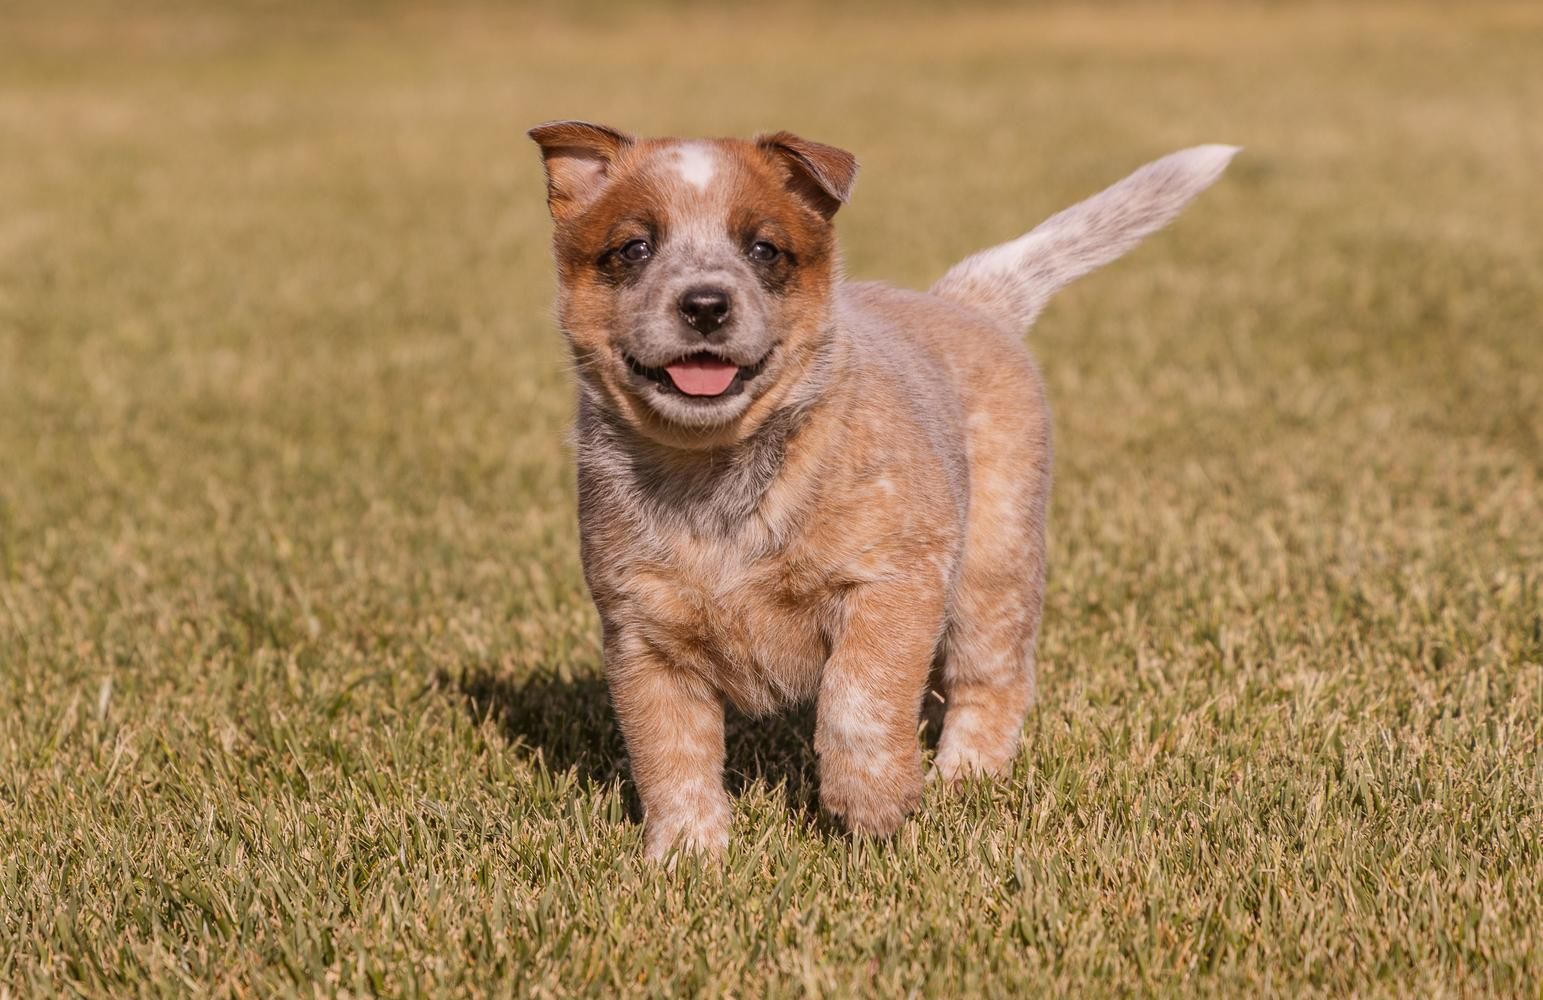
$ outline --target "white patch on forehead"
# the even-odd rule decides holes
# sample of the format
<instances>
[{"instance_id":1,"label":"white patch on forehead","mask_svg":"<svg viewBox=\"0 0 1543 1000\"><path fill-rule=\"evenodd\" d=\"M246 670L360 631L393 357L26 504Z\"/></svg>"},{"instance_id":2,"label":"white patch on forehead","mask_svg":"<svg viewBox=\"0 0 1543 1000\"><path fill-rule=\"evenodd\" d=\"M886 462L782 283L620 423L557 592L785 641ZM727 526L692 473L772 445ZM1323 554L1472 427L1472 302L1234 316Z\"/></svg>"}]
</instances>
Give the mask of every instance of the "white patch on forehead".
<instances>
[{"instance_id":1,"label":"white patch on forehead","mask_svg":"<svg viewBox=\"0 0 1543 1000\"><path fill-rule=\"evenodd\" d=\"M683 180L704 192L715 175L717 170L716 153L711 147L703 143L690 143L681 146L674 151L675 169Z\"/></svg>"}]
</instances>

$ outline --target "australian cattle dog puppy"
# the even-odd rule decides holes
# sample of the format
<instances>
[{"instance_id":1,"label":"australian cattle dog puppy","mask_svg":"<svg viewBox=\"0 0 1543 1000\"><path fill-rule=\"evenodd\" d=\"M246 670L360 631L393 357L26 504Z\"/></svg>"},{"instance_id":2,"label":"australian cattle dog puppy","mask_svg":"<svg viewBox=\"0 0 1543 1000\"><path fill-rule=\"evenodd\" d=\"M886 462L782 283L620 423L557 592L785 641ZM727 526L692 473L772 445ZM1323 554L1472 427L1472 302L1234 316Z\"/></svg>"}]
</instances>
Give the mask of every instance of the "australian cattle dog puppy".
<instances>
[{"instance_id":1,"label":"australian cattle dog puppy","mask_svg":"<svg viewBox=\"0 0 1543 1000\"><path fill-rule=\"evenodd\" d=\"M583 566L602 621L606 673L643 808L646 855L658 859L679 848L717 854L727 846L731 809L723 783L725 700L752 714L815 698L820 803L857 833L888 835L919 805L925 783L917 720L930 677L936 677L946 714L932 769L942 781L1009 770L1036 687L1035 647L1043 600L1047 509L1051 487L1051 428L1042 379L1021 338L1056 289L1119 256L1166 223L1224 171L1236 148L1204 145L1163 157L1013 241L963 260L925 293L842 280L832 219L851 191L858 165L849 152L783 132L742 140L641 139L589 122L557 121L530 130L544 157L559 284L559 315L578 377L577 457Z\"/></svg>"}]
</instances>

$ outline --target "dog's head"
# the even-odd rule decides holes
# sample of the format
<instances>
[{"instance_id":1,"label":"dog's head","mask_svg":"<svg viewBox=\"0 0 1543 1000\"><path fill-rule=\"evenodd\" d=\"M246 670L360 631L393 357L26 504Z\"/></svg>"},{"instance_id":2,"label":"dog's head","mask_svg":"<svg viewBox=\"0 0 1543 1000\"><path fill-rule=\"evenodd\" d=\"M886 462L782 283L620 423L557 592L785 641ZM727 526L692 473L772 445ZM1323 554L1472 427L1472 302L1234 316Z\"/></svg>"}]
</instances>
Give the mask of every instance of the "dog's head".
<instances>
[{"instance_id":1,"label":"dog's head","mask_svg":"<svg viewBox=\"0 0 1543 1000\"><path fill-rule=\"evenodd\" d=\"M782 404L813 362L829 330L830 298L838 261L831 219L850 191L858 165L850 153L784 133L743 140L636 139L601 125L568 121L538 125L529 133L543 151L560 289L560 316L582 380L598 401L649 438L677 446L708 447L745 438Z\"/></svg>"}]
</instances>

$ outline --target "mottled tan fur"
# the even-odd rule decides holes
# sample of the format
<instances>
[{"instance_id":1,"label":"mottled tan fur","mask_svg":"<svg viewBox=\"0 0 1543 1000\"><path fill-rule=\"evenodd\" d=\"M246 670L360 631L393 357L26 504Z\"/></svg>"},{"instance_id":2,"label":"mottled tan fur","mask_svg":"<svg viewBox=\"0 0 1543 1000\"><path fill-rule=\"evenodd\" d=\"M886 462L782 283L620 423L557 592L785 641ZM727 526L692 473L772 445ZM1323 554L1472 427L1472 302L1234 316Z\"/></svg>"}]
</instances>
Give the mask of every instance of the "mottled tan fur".
<instances>
[{"instance_id":1,"label":"mottled tan fur","mask_svg":"<svg viewBox=\"0 0 1543 1000\"><path fill-rule=\"evenodd\" d=\"M831 217L849 195L857 164L847 153L783 133L750 141L637 140L601 126L559 121L531 130L545 155L559 269L561 322L576 359L581 530L586 577L603 622L607 674L644 810L647 855L661 858L678 846L715 853L726 847L731 808L722 783L725 699L752 714L815 698L821 803L856 832L887 835L919 804L924 782L916 722L935 666L947 708L934 768L942 779L1005 771L1014 761L1023 718L1035 696L1035 648L1045 579L1045 529L1051 481L1051 425L1040 375L1020 339L1054 288L1126 250L1218 175L1233 151L1205 146L1164 159L1016 241L966 260L927 294L840 281ZM723 394L691 395L675 368L691 357L736 377ZM685 297L704 288L720 297L724 317L697 324Z\"/></svg>"}]
</instances>

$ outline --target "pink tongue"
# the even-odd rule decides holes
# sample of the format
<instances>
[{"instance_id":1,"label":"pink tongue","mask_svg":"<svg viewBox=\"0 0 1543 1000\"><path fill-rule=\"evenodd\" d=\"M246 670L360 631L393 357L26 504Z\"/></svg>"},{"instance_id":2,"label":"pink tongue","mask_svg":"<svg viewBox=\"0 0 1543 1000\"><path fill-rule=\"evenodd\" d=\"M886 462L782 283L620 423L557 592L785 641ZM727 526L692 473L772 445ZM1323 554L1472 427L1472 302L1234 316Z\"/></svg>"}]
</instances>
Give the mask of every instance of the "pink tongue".
<instances>
[{"instance_id":1,"label":"pink tongue","mask_svg":"<svg viewBox=\"0 0 1543 1000\"><path fill-rule=\"evenodd\" d=\"M686 395L697 396L718 396L728 389L737 372L737 367L725 361L701 359L689 359L666 366L666 370L677 389Z\"/></svg>"}]
</instances>

